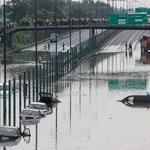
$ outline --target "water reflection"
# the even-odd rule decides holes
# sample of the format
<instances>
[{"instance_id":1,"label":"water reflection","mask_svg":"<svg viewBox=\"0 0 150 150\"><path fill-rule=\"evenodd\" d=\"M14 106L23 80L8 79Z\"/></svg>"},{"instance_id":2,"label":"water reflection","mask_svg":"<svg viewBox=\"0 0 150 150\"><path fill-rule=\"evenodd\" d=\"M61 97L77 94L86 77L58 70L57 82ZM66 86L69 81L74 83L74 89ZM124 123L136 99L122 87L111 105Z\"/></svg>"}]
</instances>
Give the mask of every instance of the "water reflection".
<instances>
[{"instance_id":1,"label":"water reflection","mask_svg":"<svg viewBox=\"0 0 150 150\"><path fill-rule=\"evenodd\" d=\"M5 141L0 141L0 147L10 147L15 146L19 144L21 140L21 137L20 137L16 139L13 139Z\"/></svg>"},{"instance_id":2,"label":"water reflection","mask_svg":"<svg viewBox=\"0 0 150 150\"><path fill-rule=\"evenodd\" d=\"M115 90L130 89L146 89L147 87L148 79L140 79L134 78L136 79L132 78L134 79L108 79L108 86L110 90Z\"/></svg>"}]
</instances>

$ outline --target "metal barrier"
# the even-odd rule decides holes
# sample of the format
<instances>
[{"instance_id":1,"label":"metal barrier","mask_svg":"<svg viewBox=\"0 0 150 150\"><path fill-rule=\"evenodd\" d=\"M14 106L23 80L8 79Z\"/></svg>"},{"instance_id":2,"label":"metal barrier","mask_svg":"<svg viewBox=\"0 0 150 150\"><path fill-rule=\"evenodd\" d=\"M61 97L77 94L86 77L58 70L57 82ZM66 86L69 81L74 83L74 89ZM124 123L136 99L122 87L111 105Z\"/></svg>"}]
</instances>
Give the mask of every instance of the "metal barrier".
<instances>
[{"instance_id":1,"label":"metal barrier","mask_svg":"<svg viewBox=\"0 0 150 150\"><path fill-rule=\"evenodd\" d=\"M38 64L36 69L35 65L34 65L28 68L28 70L22 74L21 74L11 80L8 81L8 86L9 88L7 89L3 86L0 99L1 114L0 118L4 118L0 120L0 124L3 125L14 125L14 126L18 125L19 121L19 115L23 108L25 108L33 101L38 101L38 99L36 99L36 95L40 92L44 91L46 92L57 93L62 91L68 86L67 82L65 85L59 84L61 85L56 85L57 81L63 77L69 72L78 64L81 59L83 59L91 53L100 45L105 42L106 39L116 33L116 31L114 30L106 30L100 34L93 37L92 38L85 41L80 44L80 43L74 47L69 49L66 51L58 52L57 58L56 60L56 56L52 58L47 59L47 61L41 63L40 61ZM6 92L6 99L3 98L3 96L4 90L8 90ZM36 93L36 86L38 86L38 93ZM19 58L19 54L16 54L16 58ZM27 57L29 58L28 54ZM38 85L35 84L38 83ZM55 61L58 60L57 62Z\"/></svg>"}]
</instances>

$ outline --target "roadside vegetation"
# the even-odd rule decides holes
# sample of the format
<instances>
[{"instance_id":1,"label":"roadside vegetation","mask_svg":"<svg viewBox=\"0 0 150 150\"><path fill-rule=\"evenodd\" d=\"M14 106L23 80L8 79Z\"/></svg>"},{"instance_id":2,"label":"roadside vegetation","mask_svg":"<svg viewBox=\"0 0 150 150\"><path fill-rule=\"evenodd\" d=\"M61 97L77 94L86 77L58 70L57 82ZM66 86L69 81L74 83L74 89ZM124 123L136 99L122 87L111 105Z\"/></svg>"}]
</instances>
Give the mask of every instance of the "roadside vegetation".
<instances>
[{"instance_id":1,"label":"roadside vegetation","mask_svg":"<svg viewBox=\"0 0 150 150\"><path fill-rule=\"evenodd\" d=\"M47 19L64 18L94 18L107 18L108 14L108 13L113 11L112 7L110 5L103 2L90 0L75 1L65 0L36 0L36 9L35 6L35 0L10 0L5 2L5 9L6 19L9 21L6 23L14 23L17 25L21 23L19 22L32 22L35 18L35 9L36 11L36 15L37 19L45 20ZM27 31L23 31L21 32L13 33L12 38L10 43L8 36L7 39L6 38L7 42L6 41L7 47L7 51L9 51L13 49L18 49L29 45L34 43L35 41L35 33L34 31L30 31L26 32ZM38 41L44 39L44 31L39 31L38 34ZM3 53L3 39L0 44L0 53ZM2 28L4 23L0 23L0 27Z\"/></svg>"},{"instance_id":2,"label":"roadside vegetation","mask_svg":"<svg viewBox=\"0 0 150 150\"><path fill-rule=\"evenodd\" d=\"M14 21L17 22L21 20L30 20L34 18L35 18L35 8L37 12L37 18L41 19L54 18L66 18L72 16L70 17L77 18L85 18L89 17L94 18L107 18L108 14L108 11L111 12L114 10L110 7L110 5L103 2L90 0L75 1L65 0L36 0L36 9L35 6L35 0L10 0L6 2L6 8L7 18L14 22Z\"/></svg>"}]
</instances>

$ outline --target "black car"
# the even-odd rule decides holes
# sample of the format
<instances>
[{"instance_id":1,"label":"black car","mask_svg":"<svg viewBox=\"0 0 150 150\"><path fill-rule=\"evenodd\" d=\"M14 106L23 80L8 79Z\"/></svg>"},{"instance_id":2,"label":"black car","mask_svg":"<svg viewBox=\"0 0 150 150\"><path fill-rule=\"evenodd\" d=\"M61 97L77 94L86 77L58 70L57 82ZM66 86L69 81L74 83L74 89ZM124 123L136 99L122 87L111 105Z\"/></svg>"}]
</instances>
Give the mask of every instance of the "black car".
<instances>
[{"instance_id":1,"label":"black car","mask_svg":"<svg viewBox=\"0 0 150 150\"><path fill-rule=\"evenodd\" d=\"M124 98L124 99L119 102L121 102L128 106L137 107L150 107L150 95L131 95Z\"/></svg>"},{"instance_id":2,"label":"black car","mask_svg":"<svg viewBox=\"0 0 150 150\"><path fill-rule=\"evenodd\" d=\"M39 103L40 102L46 103L48 107L52 108L56 106L57 104L61 102L61 100L60 102L57 98L53 97L53 94L51 93L41 92L39 93L40 97Z\"/></svg>"}]
</instances>

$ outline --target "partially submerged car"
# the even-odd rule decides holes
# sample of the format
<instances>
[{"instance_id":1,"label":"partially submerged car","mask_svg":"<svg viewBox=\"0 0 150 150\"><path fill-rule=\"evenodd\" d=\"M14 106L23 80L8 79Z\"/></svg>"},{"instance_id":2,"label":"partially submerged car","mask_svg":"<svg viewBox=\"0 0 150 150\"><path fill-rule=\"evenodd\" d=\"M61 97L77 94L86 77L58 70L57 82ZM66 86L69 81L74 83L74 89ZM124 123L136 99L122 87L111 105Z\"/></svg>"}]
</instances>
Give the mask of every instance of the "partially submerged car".
<instances>
[{"instance_id":1,"label":"partially submerged car","mask_svg":"<svg viewBox=\"0 0 150 150\"><path fill-rule=\"evenodd\" d=\"M40 122L41 118L41 114L40 110L26 108L25 109L24 108L20 114L20 117L19 118L21 123L26 126L27 125L36 125Z\"/></svg>"},{"instance_id":2,"label":"partially submerged car","mask_svg":"<svg viewBox=\"0 0 150 150\"><path fill-rule=\"evenodd\" d=\"M30 109L35 109L40 111L41 115L41 117L46 117L47 114L51 114L53 112L52 109L48 108L48 107L45 103L39 102L33 102L27 107Z\"/></svg>"},{"instance_id":3,"label":"partially submerged car","mask_svg":"<svg viewBox=\"0 0 150 150\"><path fill-rule=\"evenodd\" d=\"M58 98L53 97L53 94L51 93L44 92L40 92L39 94L40 96L40 100L38 101L46 104L48 104L46 105L50 108L52 108L58 105L58 103L62 102L57 99Z\"/></svg>"},{"instance_id":4,"label":"partially submerged car","mask_svg":"<svg viewBox=\"0 0 150 150\"><path fill-rule=\"evenodd\" d=\"M22 135L25 139L25 137L29 137L27 138L29 139L24 141L28 142L30 141L30 135L31 137L30 132L31 131L27 128L26 127L22 133L21 130L19 127L11 126L0 126L0 146L4 146L4 147L8 146L12 146L16 145L20 142Z\"/></svg>"},{"instance_id":5,"label":"partially submerged car","mask_svg":"<svg viewBox=\"0 0 150 150\"><path fill-rule=\"evenodd\" d=\"M150 95L131 95L124 98L124 99L119 102L121 102L128 106L135 107L148 107L146 108L150 107Z\"/></svg>"}]
</instances>

